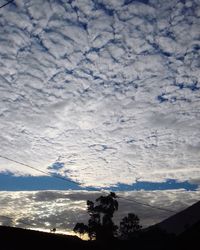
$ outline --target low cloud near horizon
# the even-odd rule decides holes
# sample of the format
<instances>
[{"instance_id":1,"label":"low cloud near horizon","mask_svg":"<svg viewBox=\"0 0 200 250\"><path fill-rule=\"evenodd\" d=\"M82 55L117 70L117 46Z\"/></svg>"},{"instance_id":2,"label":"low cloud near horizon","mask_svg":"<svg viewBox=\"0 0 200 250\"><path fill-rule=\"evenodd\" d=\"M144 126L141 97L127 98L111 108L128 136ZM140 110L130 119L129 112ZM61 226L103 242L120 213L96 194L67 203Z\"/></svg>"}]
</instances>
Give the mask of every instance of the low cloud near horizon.
<instances>
[{"instance_id":1,"label":"low cloud near horizon","mask_svg":"<svg viewBox=\"0 0 200 250\"><path fill-rule=\"evenodd\" d=\"M101 192L75 191L38 191L34 192L31 191L27 192L0 192L0 224L5 225L44 230L50 231L51 228L56 227L59 232L67 233L71 233L74 226L77 222L82 222L87 223L88 217L86 210L86 200L94 200L102 194ZM121 197L135 200L141 203L145 203L154 206L175 211L173 213L152 208L123 199L118 199L119 205L119 210L115 213L114 220L117 225L121 219L129 213L133 212L139 216L142 225L145 227L155 224L184 209L196 202L200 200L200 191L170 190L164 191L142 191L120 192L116 193Z\"/></svg>"}]
</instances>

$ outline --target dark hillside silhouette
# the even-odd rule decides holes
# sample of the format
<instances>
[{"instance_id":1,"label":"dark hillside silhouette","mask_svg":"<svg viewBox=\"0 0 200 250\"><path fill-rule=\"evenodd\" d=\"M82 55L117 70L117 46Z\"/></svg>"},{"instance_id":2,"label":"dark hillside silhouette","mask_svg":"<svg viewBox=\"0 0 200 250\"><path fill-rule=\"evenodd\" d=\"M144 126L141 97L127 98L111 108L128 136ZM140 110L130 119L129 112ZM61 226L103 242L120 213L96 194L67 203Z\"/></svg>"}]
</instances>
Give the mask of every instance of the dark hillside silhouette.
<instances>
[{"instance_id":1,"label":"dark hillside silhouette","mask_svg":"<svg viewBox=\"0 0 200 250\"><path fill-rule=\"evenodd\" d=\"M188 240L192 239L193 240L199 240L200 238L200 221L199 221L196 223L191 227L187 229L179 236L180 238Z\"/></svg>"},{"instance_id":2,"label":"dark hillside silhouette","mask_svg":"<svg viewBox=\"0 0 200 250\"><path fill-rule=\"evenodd\" d=\"M84 245L82 241L78 237L74 236L69 236L58 234L41 232L32 230L28 230L19 228L8 227L4 226L0 226L0 249L4 250L23 249L63 249L63 246L67 247L68 245L68 249L72 248L79 249L80 245L82 250L83 248L84 250Z\"/></svg>"},{"instance_id":3,"label":"dark hillside silhouette","mask_svg":"<svg viewBox=\"0 0 200 250\"><path fill-rule=\"evenodd\" d=\"M155 232L149 232L149 236L154 234L154 237L144 238L142 237L137 239L131 240L124 240L114 239L111 241L84 241L74 236L69 236L50 233L47 233L30 230L8 227L0 226L0 249L5 250L19 250L38 249L56 250L54 249L65 250L103 250L134 250L132 249L143 250L188 250L199 249L198 245L194 245L199 242L200 234L199 227L197 232L195 228L191 235L188 232L191 237L186 236L186 233L183 237L173 238L160 238L159 234ZM194 240L193 234L197 234L198 240Z\"/></svg>"},{"instance_id":4,"label":"dark hillside silhouette","mask_svg":"<svg viewBox=\"0 0 200 250\"><path fill-rule=\"evenodd\" d=\"M163 230L164 230L169 233L173 233L177 235L181 234L183 232L191 227L199 221L200 221L200 202L198 202L180 212L157 224L156 226Z\"/></svg>"}]
</instances>

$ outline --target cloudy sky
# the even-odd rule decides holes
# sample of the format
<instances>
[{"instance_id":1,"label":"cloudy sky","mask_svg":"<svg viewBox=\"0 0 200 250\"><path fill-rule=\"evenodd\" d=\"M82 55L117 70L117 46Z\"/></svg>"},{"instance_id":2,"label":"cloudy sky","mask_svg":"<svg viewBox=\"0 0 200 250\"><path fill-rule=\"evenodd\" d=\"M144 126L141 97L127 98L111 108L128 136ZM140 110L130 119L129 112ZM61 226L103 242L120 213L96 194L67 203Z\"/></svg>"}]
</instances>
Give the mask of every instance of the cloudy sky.
<instances>
[{"instance_id":1,"label":"cloudy sky","mask_svg":"<svg viewBox=\"0 0 200 250\"><path fill-rule=\"evenodd\" d=\"M19 227L50 231L50 229L56 227L58 232L67 233L72 233L73 228L77 222L82 222L87 223L88 215L86 212L86 200L94 200L104 193L99 192L79 191L37 191L33 192L29 191L22 191L20 192L1 192L0 199L1 208L0 213L0 220L3 225L17 226ZM170 216L194 203L195 201L200 199L200 192L194 191L190 191L186 192L183 190L159 191L136 191L123 192L117 193L122 199L118 199L119 205L119 210L115 213L114 220L117 225L121 219L129 213L134 212L139 216L141 223L144 227L154 224ZM160 207L167 210L160 210L134 203L130 200L134 199L140 202L145 202L152 206Z\"/></svg>"},{"instance_id":2,"label":"cloudy sky","mask_svg":"<svg viewBox=\"0 0 200 250\"><path fill-rule=\"evenodd\" d=\"M173 207L175 202L180 200L179 209L190 204L199 198L200 172L199 166L200 152L200 57L200 4L199 0L54 0L16 0L0 10L0 155L81 184L52 183L51 177L44 179L42 173L0 157L0 190L5 190L1 194L1 207L9 206L9 201L18 206L18 210L24 199L33 199L33 208L45 211L46 203L38 205L37 190L45 189L64 190L88 187L99 188L113 188L117 191L128 191L130 196L134 190L145 189L140 198L141 190L133 194L146 202L156 202L161 205L163 195ZM76 206L82 209L83 192L82 190ZM0 0L0 5L6 4L6 0ZM20 193L7 193L9 189ZM35 213L27 206L33 217ZM56 195L55 199L64 199ZM20 192L29 190L29 193ZM184 199L189 199L189 204Z\"/></svg>"}]
</instances>

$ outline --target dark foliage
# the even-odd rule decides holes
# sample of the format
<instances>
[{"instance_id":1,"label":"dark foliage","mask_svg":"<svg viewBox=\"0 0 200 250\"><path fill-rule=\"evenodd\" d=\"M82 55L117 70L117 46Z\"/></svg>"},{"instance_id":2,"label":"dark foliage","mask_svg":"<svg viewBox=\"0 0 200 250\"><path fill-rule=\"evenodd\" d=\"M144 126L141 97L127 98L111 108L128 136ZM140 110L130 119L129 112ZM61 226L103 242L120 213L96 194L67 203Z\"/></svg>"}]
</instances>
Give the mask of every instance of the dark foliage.
<instances>
[{"instance_id":1,"label":"dark foliage","mask_svg":"<svg viewBox=\"0 0 200 250\"><path fill-rule=\"evenodd\" d=\"M88 226L83 223L77 223L74 228L73 231L76 233L80 233L78 234L83 235L87 233L88 231Z\"/></svg>"},{"instance_id":2,"label":"dark foliage","mask_svg":"<svg viewBox=\"0 0 200 250\"><path fill-rule=\"evenodd\" d=\"M88 221L88 225L86 225L82 223L77 223L74 228L74 231L79 233L82 234L87 233L90 239L93 240L93 239L100 240L107 240L112 239L116 236L118 227L114 224L112 220L114 212L118 210L118 206L117 197L115 193L111 192L109 195L105 196L100 196L100 197L96 199L95 203L91 201L87 200L87 210L89 214L90 217Z\"/></svg>"},{"instance_id":3,"label":"dark foliage","mask_svg":"<svg viewBox=\"0 0 200 250\"><path fill-rule=\"evenodd\" d=\"M129 213L128 216L124 217L120 223L120 229L119 227L120 234L120 238L126 240L135 239L133 238L138 238L141 231L142 226L139 224L139 220L138 216L133 213Z\"/></svg>"}]
</instances>

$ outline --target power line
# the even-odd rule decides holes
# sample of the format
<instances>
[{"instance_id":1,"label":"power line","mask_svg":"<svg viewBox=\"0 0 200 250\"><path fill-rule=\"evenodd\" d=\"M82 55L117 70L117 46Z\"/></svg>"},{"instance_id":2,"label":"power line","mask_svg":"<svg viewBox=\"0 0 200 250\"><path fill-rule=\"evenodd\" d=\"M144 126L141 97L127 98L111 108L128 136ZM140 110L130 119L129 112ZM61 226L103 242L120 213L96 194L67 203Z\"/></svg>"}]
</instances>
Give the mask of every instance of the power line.
<instances>
[{"instance_id":1,"label":"power line","mask_svg":"<svg viewBox=\"0 0 200 250\"><path fill-rule=\"evenodd\" d=\"M45 171L39 169L15 160L9 158L1 155L0 156L2 158L13 162L27 167L34 170L51 177L65 181L69 183L74 183L72 184L80 185L80 183L70 180L67 179L61 176L58 176L49 172ZM139 204L145 206L150 207L154 209L161 210L173 213L177 212L175 211L155 206L146 203L140 202L135 200L120 196L116 196L121 199L122 199ZM0 6L0 9L8 5L13 2L15 1L13 0L11 0ZM89 189L91 188L86 188ZM5 215L4 217L6 217Z\"/></svg>"},{"instance_id":2,"label":"power line","mask_svg":"<svg viewBox=\"0 0 200 250\"><path fill-rule=\"evenodd\" d=\"M134 199L130 199L122 196L117 195L117 198L129 201L134 203L138 203L137 204L153 208L154 209L161 210L172 213L176 213L178 211L174 211L169 209L163 208L156 206L152 205L142 202L138 201ZM108 194L109 191L103 190L104 193Z\"/></svg>"},{"instance_id":3,"label":"power line","mask_svg":"<svg viewBox=\"0 0 200 250\"><path fill-rule=\"evenodd\" d=\"M71 183L75 184L80 185L80 183L70 180L67 179L61 176L58 176L53 174L49 172L47 172L23 163L12 159L4 156L0 155L0 158L2 158L10 161L27 167L34 170L51 177L59 179L65 181L69 183ZM138 201L134 199L130 199L125 197L119 196L117 195L118 198L122 199L135 203L155 209L164 211L172 213L176 213L177 212L169 209L159 207L142 202ZM85 189L87 189L93 191L95 190L89 187ZM108 194L109 191L103 190L102 190L103 192Z\"/></svg>"},{"instance_id":4,"label":"power line","mask_svg":"<svg viewBox=\"0 0 200 250\"><path fill-rule=\"evenodd\" d=\"M120 196L117 196L118 198L126 200L132 202L145 206L150 207L154 209L161 210L172 213L176 213L178 211L176 211L169 209L159 207L145 203L141 202L135 200Z\"/></svg>"},{"instance_id":5,"label":"power line","mask_svg":"<svg viewBox=\"0 0 200 250\"><path fill-rule=\"evenodd\" d=\"M37 168L33 167L29 165L16 160L14 160L8 157L1 155L0 154L0 158L2 158L7 160L21 165L29 168L39 172L48 176L58 179L65 181L69 183L73 183L74 184L79 185L81 184L72 180L66 179L65 177L59 176L49 172L41 170Z\"/></svg>"},{"instance_id":6,"label":"power line","mask_svg":"<svg viewBox=\"0 0 200 250\"><path fill-rule=\"evenodd\" d=\"M1 8L2 8L13 2L14 2L14 0L10 0L12 1L9 1L1 6L0 7Z\"/></svg>"}]
</instances>

